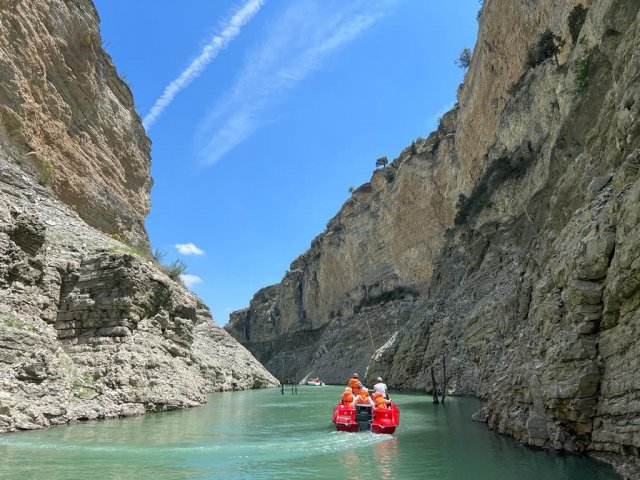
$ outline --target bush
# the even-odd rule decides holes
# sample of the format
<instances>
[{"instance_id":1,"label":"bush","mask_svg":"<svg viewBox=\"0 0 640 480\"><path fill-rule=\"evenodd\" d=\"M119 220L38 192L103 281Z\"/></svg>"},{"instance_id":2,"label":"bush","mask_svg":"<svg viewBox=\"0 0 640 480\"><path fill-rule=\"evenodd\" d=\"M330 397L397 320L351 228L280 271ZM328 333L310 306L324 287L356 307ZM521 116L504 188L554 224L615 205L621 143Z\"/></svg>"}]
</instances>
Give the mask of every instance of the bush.
<instances>
[{"instance_id":1,"label":"bush","mask_svg":"<svg viewBox=\"0 0 640 480\"><path fill-rule=\"evenodd\" d=\"M589 51L580 61L576 69L575 80L577 91L581 92L586 89L591 71L591 56Z\"/></svg>"},{"instance_id":2,"label":"bush","mask_svg":"<svg viewBox=\"0 0 640 480\"><path fill-rule=\"evenodd\" d=\"M48 162L44 164L40 170L38 178L38 183L43 186L47 186L49 182L54 169L52 164Z\"/></svg>"},{"instance_id":3,"label":"bush","mask_svg":"<svg viewBox=\"0 0 640 480\"><path fill-rule=\"evenodd\" d=\"M527 158L518 158L512 159L508 156L501 157L491 163L481 177L468 197L461 194L457 203L457 211L454 222L457 226L463 224L470 218L473 218L484 208L489 205L492 194L506 181L523 177L535 156L530 154Z\"/></svg>"},{"instance_id":4,"label":"bush","mask_svg":"<svg viewBox=\"0 0 640 480\"><path fill-rule=\"evenodd\" d=\"M383 157L379 157L376 161L376 169L380 167L386 167L388 163L388 160L386 156L381 156Z\"/></svg>"},{"instance_id":5,"label":"bush","mask_svg":"<svg viewBox=\"0 0 640 480\"><path fill-rule=\"evenodd\" d=\"M166 256L166 252L162 251L161 250L156 248L152 253L153 258L157 263L161 264Z\"/></svg>"},{"instance_id":6,"label":"bush","mask_svg":"<svg viewBox=\"0 0 640 480\"><path fill-rule=\"evenodd\" d=\"M399 286L391 290L382 292L381 294L372 296L367 296L360 301L359 304L354 307L354 313L359 313L364 308L397 300L401 300L414 299L419 296L419 292L414 287Z\"/></svg>"},{"instance_id":7,"label":"bush","mask_svg":"<svg viewBox=\"0 0 640 480\"><path fill-rule=\"evenodd\" d=\"M187 269L187 265L184 261L180 259L175 259L177 260L172 261L169 265L165 267L165 272L169 278L173 280L177 280L185 273Z\"/></svg>"},{"instance_id":8,"label":"bush","mask_svg":"<svg viewBox=\"0 0 640 480\"><path fill-rule=\"evenodd\" d=\"M394 169L390 169L385 172L385 178L389 183L394 181L396 176L396 172Z\"/></svg>"},{"instance_id":9,"label":"bush","mask_svg":"<svg viewBox=\"0 0 640 480\"><path fill-rule=\"evenodd\" d=\"M588 10L582 5L578 3L572 10L568 18L568 23L569 29L573 43L575 44L578 38L582 28L585 21Z\"/></svg>"},{"instance_id":10,"label":"bush","mask_svg":"<svg viewBox=\"0 0 640 480\"><path fill-rule=\"evenodd\" d=\"M467 47L465 47L460 54L458 58L454 62L459 68L466 69L470 66L470 63L472 58L472 54L471 50Z\"/></svg>"},{"instance_id":11,"label":"bush","mask_svg":"<svg viewBox=\"0 0 640 480\"><path fill-rule=\"evenodd\" d=\"M527 65L533 68L542 63L548 58L555 57L557 63L558 63L557 56L565 42L562 38L556 35L548 28L538 37L537 42L532 46L528 52L527 59Z\"/></svg>"}]
</instances>

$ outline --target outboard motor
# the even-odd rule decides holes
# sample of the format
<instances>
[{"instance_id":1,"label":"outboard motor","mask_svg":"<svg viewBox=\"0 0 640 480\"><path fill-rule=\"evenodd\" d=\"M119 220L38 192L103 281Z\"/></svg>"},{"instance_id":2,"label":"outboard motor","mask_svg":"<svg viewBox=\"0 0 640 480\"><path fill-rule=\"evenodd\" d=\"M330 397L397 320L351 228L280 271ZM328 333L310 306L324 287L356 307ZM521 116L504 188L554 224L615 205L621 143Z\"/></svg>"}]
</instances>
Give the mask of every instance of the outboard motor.
<instances>
[{"instance_id":1,"label":"outboard motor","mask_svg":"<svg viewBox=\"0 0 640 480\"><path fill-rule=\"evenodd\" d=\"M355 419L358 425L360 431L366 431L370 430L371 426L372 418L372 406L370 405L356 404L355 409Z\"/></svg>"}]
</instances>

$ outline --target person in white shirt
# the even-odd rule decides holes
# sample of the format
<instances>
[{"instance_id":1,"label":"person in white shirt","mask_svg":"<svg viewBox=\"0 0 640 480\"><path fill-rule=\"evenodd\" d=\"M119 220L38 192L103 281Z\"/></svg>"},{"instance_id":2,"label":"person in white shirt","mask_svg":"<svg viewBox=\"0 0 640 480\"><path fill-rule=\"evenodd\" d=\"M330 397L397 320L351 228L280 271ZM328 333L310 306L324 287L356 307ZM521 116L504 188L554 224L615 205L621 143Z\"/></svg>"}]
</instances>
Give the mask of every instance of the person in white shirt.
<instances>
[{"instance_id":1,"label":"person in white shirt","mask_svg":"<svg viewBox=\"0 0 640 480\"><path fill-rule=\"evenodd\" d=\"M387 386L383 381L381 377L376 378L376 383L373 388L374 392L378 392L382 394L386 399L388 399L387 388Z\"/></svg>"}]
</instances>

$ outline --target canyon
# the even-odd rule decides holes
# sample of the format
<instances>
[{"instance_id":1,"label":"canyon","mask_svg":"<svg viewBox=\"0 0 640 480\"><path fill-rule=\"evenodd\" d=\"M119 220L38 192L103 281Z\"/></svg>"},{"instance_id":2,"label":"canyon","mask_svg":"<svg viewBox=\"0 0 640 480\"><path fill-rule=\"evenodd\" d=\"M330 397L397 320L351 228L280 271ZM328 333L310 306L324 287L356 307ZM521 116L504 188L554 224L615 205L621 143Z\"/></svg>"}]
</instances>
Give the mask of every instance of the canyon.
<instances>
[{"instance_id":1,"label":"canyon","mask_svg":"<svg viewBox=\"0 0 640 480\"><path fill-rule=\"evenodd\" d=\"M357 189L306 252L293 261L282 282L257 291L248 308L233 313L226 328L277 377L296 382L312 374L329 383L344 384L354 370L366 374L366 384L381 375L392 388L433 392L432 368L440 379L446 362L448 395L476 395L487 402L474 418L529 445L560 451L585 452L613 464L624 478L640 478L640 359L638 305L640 294L639 262L640 112L639 2L619 0L567 1L485 0L479 13L480 31L464 82L458 89L458 104L442 117L437 131L415 141L390 164L374 172L370 181Z\"/></svg>"},{"instance_id":2,"label":"canyon","mask_svg":"<svg viewBox=\"0 0 640 480\"><path fill-rule=\"evenodd\" d=\"M34 429L81 420L126 416L202 405L208 392L277 386L277 382L242 345L215 324L206 305L152 256L144 220L150 208L150 142L136 112L129 87L118 74L101 41L98 15L91 1L4 0L0 2L0 240L0 432Z\"/></svg>"}]
</instances>

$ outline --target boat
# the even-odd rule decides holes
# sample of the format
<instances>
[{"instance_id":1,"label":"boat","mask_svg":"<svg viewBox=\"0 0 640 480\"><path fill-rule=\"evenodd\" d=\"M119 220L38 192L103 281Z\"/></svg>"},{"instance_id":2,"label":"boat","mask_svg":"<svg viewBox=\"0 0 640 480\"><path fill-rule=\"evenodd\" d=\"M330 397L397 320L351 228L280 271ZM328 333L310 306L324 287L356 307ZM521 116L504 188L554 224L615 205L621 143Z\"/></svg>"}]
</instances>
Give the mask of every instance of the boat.
<instances>
[{"instance_id":1,"label":"boat","mask_svg":"<svg viewBox=\"0 0 640 480\"><path fill-rule=\"evenodd\" d=\"M316 378L312 378L307 380L306 385L311 386L324 386L325 384L320 379Z\"/></svg>"},{"instance_id":2,"label":"boat","mask_svg":"<svg viewBox=\"0 0 640 480\"><path fill-rule=\"evenodd\" d=\"M334 409L333 416L333 421L338 431L354 432L363 431L370 431L376 434L392 434L399 425L400 413L395 403L391 402L390 408L375 408L369 405L344 406L340 401Z\"/></svg>"}]
</instances>

